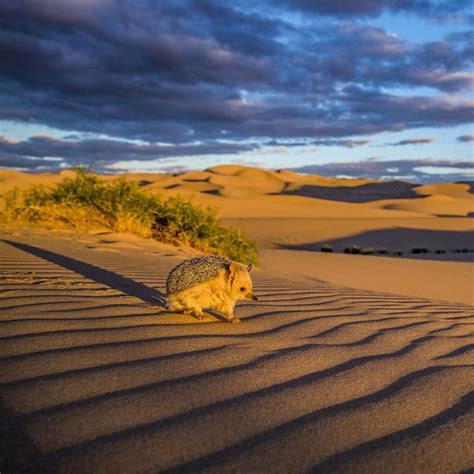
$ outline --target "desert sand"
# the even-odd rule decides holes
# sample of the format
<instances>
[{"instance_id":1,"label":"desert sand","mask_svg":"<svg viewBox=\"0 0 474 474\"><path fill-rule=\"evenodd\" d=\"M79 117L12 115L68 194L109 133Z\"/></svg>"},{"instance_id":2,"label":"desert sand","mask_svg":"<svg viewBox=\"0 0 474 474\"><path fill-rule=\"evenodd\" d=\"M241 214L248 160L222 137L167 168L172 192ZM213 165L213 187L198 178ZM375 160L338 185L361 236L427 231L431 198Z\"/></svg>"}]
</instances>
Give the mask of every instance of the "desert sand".
<instances>
[{"instance_id":1,"label":"desert sand","mask_svg":"<svg viewBox=\"0 0 474 474\"><path fill-rule=\"evenodd\" d=\"M310 472L468 472L474 465L473 367L474 279L472 253L458 253L411 255L408 248L425 245L431 249L472 247L473 193L469 183L422 186L393 183L341 180L230 166L182 175L131 175L146 189L193 195L197 203L220 206L224 223L239 226L259 242L262 263L253 275L258 302L239 303L235 312L243 323L231 326L210 315L201 323L189 316L168 313L159 303L169 269L196 251L106 231L87 234L30 229L4 228L0 233L0 326L1 440L6 449L5 472ZM58 179L56 175L26 176L0 172L0 191ZM403 257L347 255L341 249L349 244L370 245L404 250ZM312 251L328 241L338 253L326 254Z\"/></svg>"}]
</instances>

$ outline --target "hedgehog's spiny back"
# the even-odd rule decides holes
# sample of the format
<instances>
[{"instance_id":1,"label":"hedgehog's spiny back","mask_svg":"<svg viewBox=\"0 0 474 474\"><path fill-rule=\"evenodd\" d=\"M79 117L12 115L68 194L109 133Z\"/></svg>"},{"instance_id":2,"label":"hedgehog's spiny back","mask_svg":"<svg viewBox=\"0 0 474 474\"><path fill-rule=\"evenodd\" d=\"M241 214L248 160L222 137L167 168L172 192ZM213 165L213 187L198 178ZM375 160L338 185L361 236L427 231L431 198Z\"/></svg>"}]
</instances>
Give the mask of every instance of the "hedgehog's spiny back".
<instances>
[{"instance_id":1,"label":"hedgehog's spiny back","mask_svg":"<svg viewBox=\"0 0 474 474\"><path fill-rule=\"evenodd\" d=\"M231 262L223 257L212 255L211 256L197 257L183 261L170 271L167 279L166 286L167 294L176 293L195 286L198 284L211 279L217 277L220 269L228 269Z\"/></svg>"}]
</instances>

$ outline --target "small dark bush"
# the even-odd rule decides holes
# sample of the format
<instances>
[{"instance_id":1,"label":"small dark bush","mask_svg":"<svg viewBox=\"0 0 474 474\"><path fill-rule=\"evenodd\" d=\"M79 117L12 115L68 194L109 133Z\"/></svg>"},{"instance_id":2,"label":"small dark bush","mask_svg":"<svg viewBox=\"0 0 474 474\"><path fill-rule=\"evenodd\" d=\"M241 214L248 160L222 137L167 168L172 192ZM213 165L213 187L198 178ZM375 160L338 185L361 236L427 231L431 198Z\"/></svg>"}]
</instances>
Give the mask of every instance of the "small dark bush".
<instances>
[{"instance_id":1,"label":"small dark bush","mask_svg":"<svg viewBox=\"0 0 474 474\"><path fill-rule=\"evenodd\" d=\"M329 253L333 252L333 247L326 243L322 245L321 244L320 250L321 252L325 252Z\"/></svg>"},{"instance_id":2,"label":"small dark bush","mask_svg":"<svg viewBox=\"0 0 474 474\"><path fill-rule=\"evenodd\" d=\"M357 246L349 246L344 249L344 253L355 254L361 254L361 248Z\"/></svg>"},{"instance_id":3,"label":"small dark bush","mask_svg":"<svg viewBox=\"0 0 474 474\"><path fill-rule=\"evenodd\" d=\"M434 252L437 254L445 254L446 252L446 250L440 249L439 249Z\"/></svg>"},{"instance_id":4,"label":"small dark bush","mask_svg":"<svg viewBox=\"0 0 474 474\"><path fill-rule=\"evenodd\" d=\"M417 254L428 253L428 249L424 247L413 247L411 251L412 254Z\"/></svg>"}]
</instances>

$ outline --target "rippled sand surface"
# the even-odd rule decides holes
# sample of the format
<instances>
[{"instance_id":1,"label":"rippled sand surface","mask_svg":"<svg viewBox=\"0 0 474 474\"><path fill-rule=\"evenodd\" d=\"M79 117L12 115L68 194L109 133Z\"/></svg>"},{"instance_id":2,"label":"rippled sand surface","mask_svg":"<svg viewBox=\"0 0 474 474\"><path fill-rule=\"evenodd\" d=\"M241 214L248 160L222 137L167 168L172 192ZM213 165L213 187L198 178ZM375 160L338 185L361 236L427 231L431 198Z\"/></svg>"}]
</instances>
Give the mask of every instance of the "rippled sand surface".
<instances>
[{"instance_id":1,"label":"rippled sand surface","mask_svg":"<svg viewBox=\"0 0 474 474\"><path fill-rule=\"evenodd\" d=\"M168 271L186 255L157 244L133 240L122 244L107 236L50 236L32 233L10 232L0 234L0 363L2 442L7 447L6 472L122 472L310 472L466 472L474 466L474 352L474 307L468 304L342 287L316 280L291 278L258 269L253 276L259 303L240 303L235 313L243 320L240 325L227 324L210 315L203 322L165 311L158 303Z\"/></svg>"}]
</instances>

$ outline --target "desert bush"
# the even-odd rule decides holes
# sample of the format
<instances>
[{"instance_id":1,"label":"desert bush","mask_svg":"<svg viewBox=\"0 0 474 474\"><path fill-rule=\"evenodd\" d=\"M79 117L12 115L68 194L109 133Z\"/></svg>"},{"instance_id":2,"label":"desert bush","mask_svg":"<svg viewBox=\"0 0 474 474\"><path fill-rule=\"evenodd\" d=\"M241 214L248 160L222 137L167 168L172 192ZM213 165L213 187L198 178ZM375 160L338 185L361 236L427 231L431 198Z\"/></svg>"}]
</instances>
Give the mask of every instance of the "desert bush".
<instances>
[{"instance_id":1,"label":"desert bush","mask_svg":"<svg viewBox=\"0 0 474 474\"><path fill-rule=\"evenodd\" d=\"M428 253L428 249L425 247L414 247L411 249L411 253L413 254L417 254Z\"/></svg>"},{"instance_id":2,"label":"desert bush","mask_svg":"<svg viewBox=\"0 0 474 474\"><path fill-rule=\"evenodd\" d=\"M333 250L332 246L326 243L322 245L321 244L320 250L321 252L325 252L329 253L333 252Z\"/></svg>"},{"instance_id":3,"label":"desert bush","mask_svg":"<svg viewBox=\"0 0 474 474\"><path fill-rule=\"evenodd\" d=\"M353 254L361 254L361 250L360 247L356 246L351 246L344 248L344 253Z\"/></svg>"},{"instance_id":4,"label":"desert bush","mask_svg":"<svg viewBox=\"0 0 474 474\"><path fill-rule=\"evenodd\" d=\"M373 249L369 247L361 247L353 245L348 247L344 248L344 253L348 254L361 255L370 255L374 253L374 249Z\"/></svg>"},{"instance_id":5,"label":"desert bush","mask_svg":"<svg viewBox=\"0 0 474 474\"><path fill-rule=\"evenodd\" d=\"M121 178L109 183L81 169L77 169L74 177L65 179L53 187L34 186L22 193L15 189L4 195L6 219L54 228L59 227L71 228L78 231L85 231L95 228L105 228L118 232L126 232L172 244L184 244L206 252L218 254L231 259L245 263L258 263L258 251L255 243L240 233L238 229L222 227L218 219L216 209L197 206L192 203L190 199L179 196L165 198L157 193L152 194L141 190L138 185Z\"/></svg>"}]
</instances>

